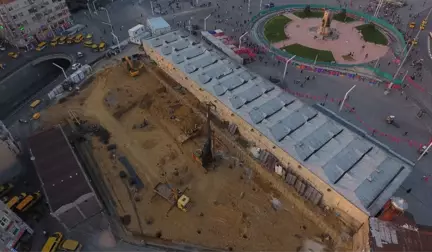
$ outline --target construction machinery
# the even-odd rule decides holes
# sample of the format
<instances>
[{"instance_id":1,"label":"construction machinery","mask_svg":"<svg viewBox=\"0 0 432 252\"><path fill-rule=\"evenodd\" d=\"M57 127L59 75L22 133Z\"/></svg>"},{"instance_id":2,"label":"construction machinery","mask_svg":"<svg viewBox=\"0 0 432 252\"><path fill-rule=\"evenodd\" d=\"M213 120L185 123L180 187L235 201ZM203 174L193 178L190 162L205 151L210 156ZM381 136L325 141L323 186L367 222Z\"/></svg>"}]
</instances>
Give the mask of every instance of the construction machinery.
<instances>
[{"instance_id":1,"label":"construction machinery","mask_svg":"<svg viewBox=\"0 0 432 252\"><path fill-rule=\"evenodd\" d=\"M186 188L182 191L176 188L173 188L170 184L166 183L159 182L154 188L155 196L158 195L160 196L169 202L171 206L168 210L166 214L168 215L168 214L174 206L183 211L186 212L190 209L191 203L190 199L189 197L185 195L185 191L189 188ZM155 197L153 196L152 200Z\"/></svg>"},{"instance_id":2,"label":"construction machinery","mask_svg":"<svg viewBox=\"0 0 432 252\"><path fill-rule=\"evenodd\" d=\"M213 163L212 142L212 132L210 122L210 110L213 106L214 109L215 107L216 106L211 103L207 104L207 138L202 149L199 149L193 153L193 157L196 161L200 163L202 167L203 167L207 170L210 166L211 163Z\"/></svg>"},{"instance_id":3,"label":"construction machinery","mask_svg":"<svg viewBox=\"0 0 432 252\"><path fill-rule=\"evenodd\" d=\"M125 61L126 66L130 76L133 77L135 77L139 75L139 70L133 66L133 64L130 57L129 56L125 56L122 60L124 63Z\"/></svg>"},{"instance_id":4,"label":"construction machinery","mask_svg":"<svg viewBox=\"0 0 432 252\"><path fill-rule=\"evenodd\" d=\"M41 194L38 190L38 192L31 194L27 195L16 205L15 210L19 212L25 212L37 203L38 203L41 198Z\"/></svg>"}]
</instances>

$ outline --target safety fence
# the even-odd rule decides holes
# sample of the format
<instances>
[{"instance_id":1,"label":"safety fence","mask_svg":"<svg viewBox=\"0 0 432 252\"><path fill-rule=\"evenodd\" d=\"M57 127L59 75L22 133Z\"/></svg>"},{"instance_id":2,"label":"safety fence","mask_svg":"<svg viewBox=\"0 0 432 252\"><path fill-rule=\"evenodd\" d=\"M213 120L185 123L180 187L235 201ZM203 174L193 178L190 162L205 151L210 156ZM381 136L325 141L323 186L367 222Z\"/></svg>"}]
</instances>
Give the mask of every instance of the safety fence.
<instances>
[{"instance_id":1,"label":"safety fence","mask_svg":"<svg viewBox=\"0 0 432 252\"><path fill-rule=\"evenodd\" d=\"M291 58L293 55L287 52L274 47L271 44L264 36L264 26L267 21L273 17L288 12L303 10L308 5L304 4L293 4L289 5L279 6L259 12L258 14L251 18L250 24L251 30L251 35L252 39L259 43L264 51L271 54L275 57ZM360 19L370 23L373 23L388 32L386 33L392 35L392 39L398 44L400 48L405 48L405 41L403 36L395 27L383 20L355 10L346 9L347 15L351 17ZM334 62L314 62L314 60L304 58L296 56L295 61L307 64L311 64L324 67L339 68L363 67L373 72L379 77L387 80L399 85L404 81L400 79L393 79L393 75L371 67L367 63L357 64L341 64ZM314 4L310 5L312 11L321 10L325 9L335 11L341 11L341 8L326 5ZM403 50L394 52L400 56L404 54Z\"/></svg>"}]
</instances>

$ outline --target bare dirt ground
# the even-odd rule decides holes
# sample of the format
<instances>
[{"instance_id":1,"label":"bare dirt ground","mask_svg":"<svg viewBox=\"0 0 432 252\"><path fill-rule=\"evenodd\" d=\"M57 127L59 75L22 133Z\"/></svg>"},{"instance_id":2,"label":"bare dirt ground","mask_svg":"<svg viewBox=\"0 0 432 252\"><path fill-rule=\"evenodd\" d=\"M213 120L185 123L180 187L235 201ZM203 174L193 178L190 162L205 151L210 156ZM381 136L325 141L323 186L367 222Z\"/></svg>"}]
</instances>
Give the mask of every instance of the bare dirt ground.
<instances>
[{"instance_id":1,"label":"bare dirt ground","mask_svg":"<svg viewBox=\"0 0 432 252\"><path fill-rule=\"evenodd\" d=\"M143 69L140 76L135 78L129 77L121 65L106 70L97 76L93 84L78 95L49 109L43 119L48 126L67 117L67 110L73 110L78 116L100 124L111 133L110 144L117 144L117 150L114 157L107 149L107 145L94 138L92 142L95 157L116 202L118 214L122 216L130 216L130 223L126 225L130 233L159 237L164 239L232 250L260 250L299 251L304 243L309 240L322 241L323 232L311 221L303 217L302 212L295 208L267 183L263 181L234 157L230 155L229 149L218 140L218 136L213 135L214 143L213 150L219 157L215 169L207 172L192 158L192 153L203 146L206 134L204 129L200 135L181 144L176 140L179 136L203 124L199 117L167 91L154 75ZM191 198L192 204L190 211L184 212L174 207L168 214L169 203L160 197L154 197L153 187L159 182L168 182L174 187L180 189L188 188L185 194ZM126 171L125 167L116 159L120 156L126 156L144 183L144 189L137 192L130 190L128 181L119 176L120 171ZM333 249L330 241L324 247L329 250ZM280 202L276 208L272 201L276 199ZM147 66L149 70L155 66Z\"/></svg>"}]
</instances>

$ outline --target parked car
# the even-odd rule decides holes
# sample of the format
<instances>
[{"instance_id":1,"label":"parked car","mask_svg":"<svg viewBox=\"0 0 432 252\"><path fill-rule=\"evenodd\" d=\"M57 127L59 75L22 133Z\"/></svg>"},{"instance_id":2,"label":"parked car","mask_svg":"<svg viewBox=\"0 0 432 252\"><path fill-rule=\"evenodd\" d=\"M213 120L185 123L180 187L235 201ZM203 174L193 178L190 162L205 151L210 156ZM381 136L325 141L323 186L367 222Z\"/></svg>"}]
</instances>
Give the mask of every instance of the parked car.
<instances>
[{"instance_id":1,"label":"parked car","mask_svg":"<svg viewBox=\"0 0 432 252\"><path fill-rule=\"evenodd\" d=\"M77 52L77 57L79 58L81 58L85 55L81 52Z\"/></svg>"},{"instance_id":2,"label":"parked car","mask_svg":"<svg viewBox=\"0 0 432 252\"><path fill-rule=\"evenodd\" d=\"M19 52L9 52L8 55L9 56L15 59L18 58L19 54Z\"/></svg>"},{"instance_id":3,"label":"parked car","mask_svg":"<svg viewBox=\"0 0 432 252\"><path fill-rule=\"evenodd\" d=\"M79 67L80 69L82 65L80 64L82 63L76 63L72 65L72 70L74 70L74 71L79 69Z\"/></svg>"}]
</instances>

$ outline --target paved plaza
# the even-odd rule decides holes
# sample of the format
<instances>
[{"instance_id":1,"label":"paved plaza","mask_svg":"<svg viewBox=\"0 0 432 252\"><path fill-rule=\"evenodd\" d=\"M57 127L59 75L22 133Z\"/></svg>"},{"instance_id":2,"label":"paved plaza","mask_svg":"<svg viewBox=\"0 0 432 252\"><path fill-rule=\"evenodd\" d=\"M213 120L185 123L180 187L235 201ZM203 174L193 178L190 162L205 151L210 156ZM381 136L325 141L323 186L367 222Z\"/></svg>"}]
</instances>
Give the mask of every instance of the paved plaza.
<instances>
[{"instance_id":1,"label":"paved plaza","mask_svg":"<svg viewBox=\"0 0 432 252\"><path fill-rule=\"evenodd\" d=\"M273 47L280 48L294 44L300 44L315 49L331 51L337 63L346 64L360 64L369 62L381 58L388 52L389 48L388 46L380 45L363 41L361 33L355 28L365 23L362 21L357 21L349 23L345 23L333 20L330 27L338 33L338 38L333 40L329 39L322 39L316 31L321 25L322 19L318 18L307 18L305 19L294 19L287 24L284 31L289 39L279 42L273 43ZM353 53L353 57L347 57L349 53Z\"/></svg>"}]
</instances>

